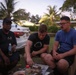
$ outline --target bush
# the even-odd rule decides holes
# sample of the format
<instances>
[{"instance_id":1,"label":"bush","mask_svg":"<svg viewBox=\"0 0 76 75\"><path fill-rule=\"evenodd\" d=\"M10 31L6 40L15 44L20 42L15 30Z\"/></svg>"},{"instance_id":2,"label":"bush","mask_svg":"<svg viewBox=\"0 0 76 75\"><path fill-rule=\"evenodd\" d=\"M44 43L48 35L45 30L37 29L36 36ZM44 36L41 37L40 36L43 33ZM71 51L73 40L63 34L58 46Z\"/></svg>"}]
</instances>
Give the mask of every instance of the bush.
<instances>
[{"instance_id":1,"label":"bush","mask_svg":"<svg viewBox=\"0 0 76 75\"><path fill-rule=\"evenodd\" d=\"M38 30L38 26L31 26L29 27L30 31L37 31Z\"/></svg>"},{"instance_id":2,"label":"bush","mask_svg":"<svg viewBox=\"0 0 76 75\"><path fill-rule=\"evenodd\" d=\"M25 27L29 27L30 31L37 31L38 30L38 26L23 26Z\"/></svg>"},{"instance_id":3,"label":"bush","mask_svg":"<svg viewBox=\"0 0 76 75\"><path fill-rule=\"evenodd\" d=\"M51 26L48 27L48 32L55 33L60 29L55 25Z\"/></svg>"}]
</instances>

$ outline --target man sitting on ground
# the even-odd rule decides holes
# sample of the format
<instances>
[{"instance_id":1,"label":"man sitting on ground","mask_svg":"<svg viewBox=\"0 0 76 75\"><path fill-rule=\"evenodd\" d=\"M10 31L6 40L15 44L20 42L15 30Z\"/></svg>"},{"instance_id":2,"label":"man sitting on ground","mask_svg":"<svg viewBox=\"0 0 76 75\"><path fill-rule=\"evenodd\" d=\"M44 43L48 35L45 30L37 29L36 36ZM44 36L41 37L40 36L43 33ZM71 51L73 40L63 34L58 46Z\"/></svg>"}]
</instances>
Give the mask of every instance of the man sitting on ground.
<instances>
[{"instance_id":1,"label":"man sitting on ground","mask_svg":"<svg viewBox=\"0 0 76 75\"><path fill-rule=\"evenodd\" d=\"M8 71L14 68L18 62L19 60L19 54L16 50L16 46L17 44L16 39L14 33L10 31L12 22L11 23L11 19L6 17L5 19L4 17L3 23L3 27L4 28L0 29L0 71L2 74L3 75L8 75ZM9 44L11 44L11 48L10 46L11 49L11 53L13 54L9 55Z\"/></svg>"},{"instance_id":2,"label":"man sitting on ground","mask_svg":"<svg viewBox=\"0 0 76 75\"><path fill-rule=\"evenodd\" d=\"M34 60L33 62L32 57L39 56L41 57L41 54L47 52L48 50L50 38L47 33L47 26L43 24L41 25L40 25L37 33L34 33L30 35L26 44L25 49L25 55L24 55L26 63L30 65L34 64Z\"/></svg>"},{"instance_id":3,"label":"man sitting on ground","mask_svg":"<svg viewBox=\"0 0 76 75\"><path fill-rule=\"evenodd\" d=\"M52 54L48 54L46 53L42 54L42 56L45 62L53 69L54 69L54 75L63 75L68 69L68 67L72 65L74 61L74 59L76 52L76 30L70 27L71 23L70 22L70 18L66 16L62 16L64 17L61 17L60 22L60 24L59 24L61 28L61 30L60 30L56 33L55 40L53 47L53 49L51 53Z\"/></svg>"}]
</instances>

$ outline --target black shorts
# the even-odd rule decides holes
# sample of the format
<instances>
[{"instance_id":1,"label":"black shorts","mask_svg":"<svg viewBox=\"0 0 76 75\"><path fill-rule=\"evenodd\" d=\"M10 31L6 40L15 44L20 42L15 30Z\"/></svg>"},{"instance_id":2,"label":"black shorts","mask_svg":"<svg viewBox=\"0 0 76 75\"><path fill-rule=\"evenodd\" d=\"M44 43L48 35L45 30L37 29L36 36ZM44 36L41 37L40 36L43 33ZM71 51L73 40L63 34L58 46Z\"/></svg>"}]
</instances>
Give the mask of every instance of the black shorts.
<instances>
[{"instance_id":1,"label":"black shorts","mask_svg":"<svg viewBox=\"0 0 76 75\"><path fill-rule=\"evenodd\" d=\"M69 64L70 67L72 65L74 61L75 55L71 55L71 56L64 57L63 59L65 59ZM60 54L60 53L64 53L59 51L59 50L56 51ZM55 62L58 62L58 60L55 60ZM52 50L51 53L52 55Z\"/></svg>"}]
</instances>

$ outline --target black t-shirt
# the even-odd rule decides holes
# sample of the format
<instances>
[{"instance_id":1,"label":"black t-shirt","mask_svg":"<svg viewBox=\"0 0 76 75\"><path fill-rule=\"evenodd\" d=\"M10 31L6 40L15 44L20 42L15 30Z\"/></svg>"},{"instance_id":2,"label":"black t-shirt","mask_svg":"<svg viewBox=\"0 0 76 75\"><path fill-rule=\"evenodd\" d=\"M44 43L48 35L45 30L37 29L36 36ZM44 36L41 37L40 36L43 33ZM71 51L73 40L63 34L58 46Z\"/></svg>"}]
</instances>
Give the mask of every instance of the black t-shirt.
<instances>
[{"instance_id":1,"label":"black t-shirt","mask_svg":"<svg viewBox=\"0 0 76 75\"><path fill-rule=\"evenodd\" d=\"M49 45L50 38L48 34L47 34L43 40L40 40L38 37L38 33L34 33L29 36L28 40L32 41L33 45L32 43L31 50L32 51L30 52L39 50L43 47L44 43L45 45Z\"/></svg>"},{"instance_id":2,"label":"black t-shirt","mask_svg":"<svg viewBox=\"0 0 76 75\"><path fill-rule=\"evenodd\" d=\"M13 44L17 45L16 39L14 33L10 31L9 32L8 34L5 34L1 28L0 30L0 48L4 53L5 54L9 53L8 52L8 47L10 42L12 46L13 45L15 45Z\"/></svg>"}]
</instances>

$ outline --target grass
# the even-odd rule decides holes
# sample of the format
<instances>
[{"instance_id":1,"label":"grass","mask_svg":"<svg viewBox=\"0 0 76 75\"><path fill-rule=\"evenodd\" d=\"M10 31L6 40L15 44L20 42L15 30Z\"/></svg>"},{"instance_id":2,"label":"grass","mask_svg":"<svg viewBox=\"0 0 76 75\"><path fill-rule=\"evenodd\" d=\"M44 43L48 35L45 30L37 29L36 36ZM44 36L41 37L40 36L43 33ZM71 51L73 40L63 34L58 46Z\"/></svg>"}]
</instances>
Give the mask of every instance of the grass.
<instances>
[{"instance_id":1,"label":"grass","mask_svg":"<svg viewBox=\"0 0 76 75\"><path fill-rule=\"evenodd\" d=\"M50 39L49 50L50 51L51 51L54 43L54 37L51 37Z\"/></svg>"}]
</instances>

